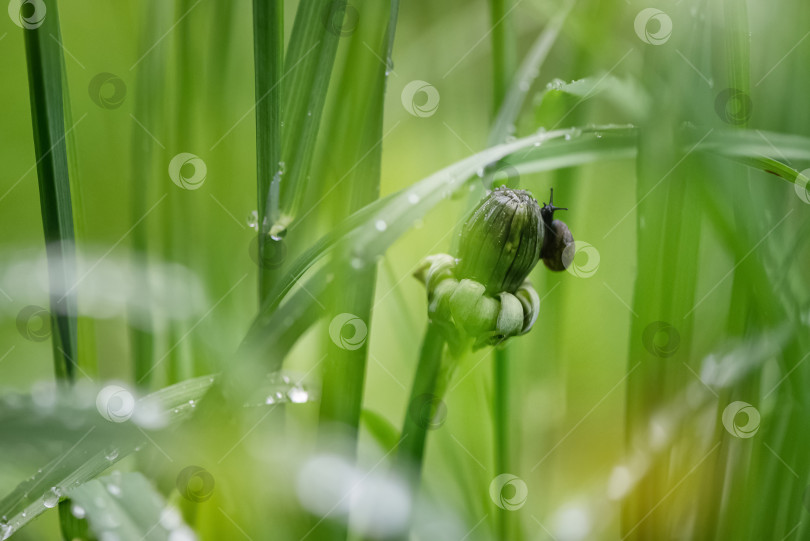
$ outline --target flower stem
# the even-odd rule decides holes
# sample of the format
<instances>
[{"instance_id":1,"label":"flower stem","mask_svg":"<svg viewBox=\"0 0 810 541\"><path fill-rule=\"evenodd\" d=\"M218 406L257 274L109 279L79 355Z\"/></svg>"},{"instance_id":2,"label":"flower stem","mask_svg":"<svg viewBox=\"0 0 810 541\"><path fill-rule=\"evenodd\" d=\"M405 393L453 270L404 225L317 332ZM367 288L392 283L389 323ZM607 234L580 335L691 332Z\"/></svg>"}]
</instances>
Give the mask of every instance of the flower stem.
<instances>
[{"instance_id":1,"label":"flower stem","mask_svg":"<svg viewBox=\"0 0 810 541\"><path fill-rule=\"evenodd\" d=\"M494 390L493 394L494 412L494 449L496 476L505 473L511 473L511 448L510 441L511 413L509 388L511 365L510 355L506 349L495 347L493 363L493 378ZM513 539L510 535L510 521L508 515L509 511L498 508L496 512L496 519L498 535L498 539L502 540Z\"/></svg>"},{"instance_id":2,"label":"flower stem","mask_svg":"<svg viewBox=\"0 0 810 541\"><path fill-rule=\"evenodd\" d=\"M426 397L432 397L438 400L442 399L436 392L444 392L439 388L446 388L446 384L439 384L440 376L443 372L442 363L445 340L437 324L429 321L423 340L419 360L410 395L401 433L401 437L395 461L398 468L406 474L414 497L419 489L427 432L433 426L430 419L418 414Z\"/></svg>"}]
</instances>

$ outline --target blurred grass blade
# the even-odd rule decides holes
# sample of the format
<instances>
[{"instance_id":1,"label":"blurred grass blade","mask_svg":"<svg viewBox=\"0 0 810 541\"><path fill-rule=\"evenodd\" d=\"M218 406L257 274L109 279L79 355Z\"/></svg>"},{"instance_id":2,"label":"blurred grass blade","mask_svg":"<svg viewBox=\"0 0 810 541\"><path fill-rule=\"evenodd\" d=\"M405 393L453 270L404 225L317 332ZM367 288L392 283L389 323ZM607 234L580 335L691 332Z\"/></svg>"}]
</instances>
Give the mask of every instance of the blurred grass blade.
<instances>
[{"instance_id":1,"label":"blurred grass blade","mask_svg":"<svg viewBox=\"0 0 810 541\"><path fill-rule=\"evenodd\" d=\"M132 117L138 120L132 126L131 161L131 220L135 223L148 213L150 205L150 194L155 193L155 184L152 179L161 178L158 169L162 165L154 148L155 142L140 124L155 128L163 122L165 105L161 97L165 89L166 69L166 55L160 51L146 57L136 74L135 111ZM147 387L151 380L154 358L154 326L151 314L137 314L137 308L131 305L129 309L129 320L139 319L137 323L130 323L129 329L132 351L134 380ZM172 11L169 3L151 3L146 11L141 49L145 50L159 39L163 23L170 18ZM132 264L137 268L147 268L150 232L147 227L135 227L132 232ZM146 273L138 272L133 274L137 290L142 297L148 297L151 286Z\"/></svg>"},{"instance_id":2,"label":"blurred grass blade","mask_svg":"<svg viewBox=\"0 0 810 541\"><path fill-rule=\"evenodd\" d=\"M86 518L78 516L82 513L73 507L73 503L69 498L61 501L58 507L59 514L60 528L62 538L72 541L92 541L96 539L90 532L89 524ZM74 509L79 512L74 515Z\"/></svg>"},{"instance_id":3,"label":"blurred grass blade","mask_svg":"<svg viewBox=\"0 0 810 541\"><path fill-rule=\"evenodd\" d=\"M515 75L513 80L502 100L498 105L498 112L488 138L488 147L504 142L508 136L514 132L515 124L532 84L539 74L541 67L557 39L561 28L576 0L566 0L563 6L547 25L529 50Z\"/></svg>"},{"instance_id":4,"label":"blurred grass blade","mask_svg":"<svg viewBox=\"0 0 810 541\"><path fill-rule=\"evenodd\" d=\"M259 260L264 262L264 251L267 246L263 240L270 229L270 224L276 223L279 218L279 186L281 179L281 114L280 109L284 38L283 25L283 0L253 0L253 23L256 124L257 187L259 251ZM270 284L263 265L259 265L259 289L260 303L264 297Z\"/></svg>"},{"instance_id":5,"label":"blurred grass blade","mask_svg":"<svg viewBox=\"0 0 810 541\"><path fill-rule=\"evenodd\" d=\"M75 280L74 257L75 253L73 217L70 191L62 90L63 78L63 62L57 5L56 0L48 3L47 14L39 27L24 29L30 97L39 188L41 213L49 263L49 279L53 291L70 291ZM77 351L76 299L74 295L68 294L58 298L52 294L50 302L52 327L55 331L52 336L53 352L57 379L73 380Z\"/></svg>"},{"instance_id":6,"label":"blurred grass blade","mask_svg":"<svg viewBox=\"0 0 810 541\"><path fill-rule=\"evenodd\" d=\"M646 117L650 103L650 99L634 79L630 78L623 79L610 74L602 74L579 79L566 84L558 79L548 84L535 105L536 110L543 108L547 101L553 102L567 95L579 99L572 107L566 107L567 111L572 111L578 104L597 96L602 97L627 117L616 120L637 122ZM567 113L558 120L559 125L568 117Z\"/></svg>"},{"instance_id":7,"label":"blurred grass blade","mask_svg":"<svg viewBox=\"0 0 810 541\"><path fill-rule=\"evenodd\" d=\"M396 24L397 2L358 1L351 6L361 24L357 26L347 40L348 49L340 70L335 72L336 91L330 113L324 120L323 130L325 143L317 174L331 199L330 212L333 223L342 221L349 215L378 199L380 190L383 132L383 112L388 66L382 59L388 54L394 33L386 31ZM343 348L324 336L327 356L324 362L320 423L325 430L330 423L337 422L355 432L358 426L363 395L369 340L364 340L359 348ZM349 313L365 322L367 334L372 328L371 314L376 286L376 264L355 268L344 263L342 268L337 265L335 281L330 287L327 310L335 314Z\"/></svg>"},{"instance_id":8,"label":"blurred grass blade","mask_svg":"<svg viewBox=\"0 0 810 541\"><path fill-rule=\"evenodd\" d=\"M164 499L140 472L124 473L116 472L116 474L99 478L88 482L70 491L69 496L72 501L73 516L86 517L92 532L100 539L145 539L157 541L164 541L193 538L193 533L183 521L178 511L168 507Z\"/></svg>"},{"instance_id":9,"label":"blurred grass blade","mask_svg":"<svg viewBox=\"0 0 810 541\"><path fill-rule=\"evenodd\" d=\"M308 174L338 45L341 35L346 6L346 0L313 0L299 3L285 62L285 68L289 74L282 87L284 102L282 117L283 134L282 156L286 169L280 186L281 208L281 224L274 224L282 228L297 216L308 182Z\"/></svg>"},{"instance_id":10,"label":"blurred grass blade","mask_svg":"<svg viewBox=\"0 0 810 541\"><path fill-rule=\"evenodd\" d=\"M365 426L369 433L381 448L383 452L388 453L396 447L400 439L400 432L394 425L381 414L371 410L364 408L361 413L361 424Z\"/></svg>"},{"instance_id":11,"label":"blurred grass blade","mask_svg":"<svg viewBox=\"0 0 810 541\"><path fill-rule=\"evenodd\" d=\"M489 0L493 67L493 110L498 111L510 86L517 64L517 34L514 23L514 11L519 2L512 0Z\"/></svg>"},{"instance_id":12,"label":"blurred grass blade","mask_svg":"<svg viewBox=\"0 0 810 541\"><path fill-rule=\"evenodd\" d=\"M30 441L24 430L46 436L65 424L62 414L70 414L73 418L71 429L74 434L69 448L46 465L34 476L20 484L0 500L0 516L7 517L7 535L16 532L29 522L55 505L54 496L65 495L67 491L96 477L115 463L132 453L138 445L145 443L144 432L131 422L114 423L101 418L93 400L89 403L80 396L74 397L64 396L58 400L69 401L64 404L57 402L52 410L54 417L50 422L57 423L55 428L47 428L48 418L33 429L30 425L30 419L42 409L32 404L30 409L13 408L9 411L0 410L1 417L10 416L3 423L6 438L12 438L10 419L16 419L23 439L18 441ZM206 393L215 379L211 376L205 376L184 381L142 397L135 405L136 410L141 403L151 415L165 416L171 425L187 418L194 409L189 406L189 401L199 401ZM85 409L75 412L65 406L76 402L85 404Z\"/></svg>"}]
</instances>

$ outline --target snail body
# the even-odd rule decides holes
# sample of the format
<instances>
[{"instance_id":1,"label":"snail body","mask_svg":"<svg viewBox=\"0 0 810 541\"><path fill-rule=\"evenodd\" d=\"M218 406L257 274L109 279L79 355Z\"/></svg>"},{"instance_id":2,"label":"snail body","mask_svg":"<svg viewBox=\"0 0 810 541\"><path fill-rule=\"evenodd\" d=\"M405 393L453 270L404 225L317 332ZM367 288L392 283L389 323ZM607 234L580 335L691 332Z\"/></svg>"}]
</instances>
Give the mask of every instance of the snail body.
<instances>
[{"instance_id":1,"label":"snail body","mask_svg":"<svg viewBox=\"0 0 810 541\"><path fill-rule=\"evenodd\" d=\"M563 221L553 219L554 212L561 210L569 210L566 208L555 207L553 204L553 189L551 189L549 203L544 205L540 210L544 227L543 244L540 252L540 256L547 268L553 271L557 272L565 270L571 263L570 257L563 257L566 252L566 248L574 243L574 239L567 225Z\"/></svg>"}]
</instances>

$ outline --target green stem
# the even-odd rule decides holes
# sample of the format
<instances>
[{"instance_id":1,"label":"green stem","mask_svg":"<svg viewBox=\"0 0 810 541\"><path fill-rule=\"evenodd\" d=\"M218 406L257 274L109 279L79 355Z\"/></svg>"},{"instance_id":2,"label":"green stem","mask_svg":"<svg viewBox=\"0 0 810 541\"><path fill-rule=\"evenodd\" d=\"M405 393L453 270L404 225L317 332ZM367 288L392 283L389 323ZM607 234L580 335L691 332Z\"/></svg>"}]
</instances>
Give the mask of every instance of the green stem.
<instances>
[{"instance_id":1,"label":"green stem","mask_svg":"<svg viewBox=\"0 0 810 541\"><path fill-rule=\"evenodd\" d=\"M441 400L444 385L438 384L442 370L442 363L445 340L438 326L430 321L427 327L421 347L419 360L411 390L401 433L401 438L398 448L395 463L407 475L414 497L419 489L427 433L431 426L432 414L431 405L425 403L430 400ZM428 419L420 413L424 413L423 406L427 406Z\"/></svg>"},{"instance_id":2,"label":"green stem","mask_svg":"<svg viewBox=\"0 0 810 541\"><path fill-rule=\"evenodd\" d=\"M510 395L511 356L507 349L495 348L493 363L493 382L494 388L493 392L494 420L494 449L496 474L511 473L512 466L511 453L511 418ZM498 533L498 538L502 540L511 540L510 529L509 511L498 508L496 514Z\"/></svg>"},{"instance_id":3,"label":"green stem","mask_svg":"<svg viewBox=\"0 0 810 541\"><path fill-rule=\"evenodd\" d=\"M267 247L263 241L270 228L279 218L279 197L281 149L281 121L280 102L283 59L283 0L253 0L254 59L255 79L256 129L258 229L259 240L258 244L259 261L265 261L264 252ZM265 270L263 265L259 265L259 290L260 304L264 299L271 285L269 273Z\"/></svg>"}]
</instances>

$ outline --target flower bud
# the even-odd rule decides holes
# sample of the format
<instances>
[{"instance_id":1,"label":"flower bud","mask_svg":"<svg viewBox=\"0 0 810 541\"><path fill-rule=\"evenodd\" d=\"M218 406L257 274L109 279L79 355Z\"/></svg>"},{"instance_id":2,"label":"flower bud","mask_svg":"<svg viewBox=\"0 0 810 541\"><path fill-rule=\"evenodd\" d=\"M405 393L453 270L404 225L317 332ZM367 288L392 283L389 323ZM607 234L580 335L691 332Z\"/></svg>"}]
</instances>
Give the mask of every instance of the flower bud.
<instances>
[{"instance_id":1,"label":"flower bud","mask_svg":"<svg viewBox=\"0 0 810 541\"><path fill-rule=\"evenodd\" d=\"M515 190L502 186L492 192L479 204L463 227L459 248L459 261L457 269L457 278L474 280L484 285L488 294L493 295L503 292L514 294L522 284L539 260L543 243L544 229L540 206L529 192L522 190Z\"/></svg>"}]
</instances>

